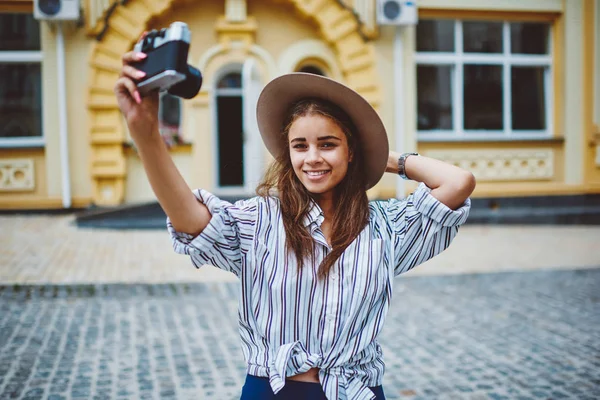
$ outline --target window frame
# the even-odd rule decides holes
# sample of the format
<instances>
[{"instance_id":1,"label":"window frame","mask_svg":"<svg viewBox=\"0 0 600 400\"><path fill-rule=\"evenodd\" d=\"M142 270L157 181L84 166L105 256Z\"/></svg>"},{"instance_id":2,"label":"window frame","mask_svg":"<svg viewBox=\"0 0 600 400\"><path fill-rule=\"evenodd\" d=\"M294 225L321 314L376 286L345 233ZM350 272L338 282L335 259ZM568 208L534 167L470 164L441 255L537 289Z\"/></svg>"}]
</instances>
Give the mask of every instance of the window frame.
<instances>
[{"instance_id":1,"label":"window frame","mask_svg":"<svg viewBox=\"0 0 600 400\"><path fill-rule=\"evenodd\" d=\"M434 20L449 20L454 22L454 52L417 51L415 46L415 68L422 65L433 66L449 66L451 70L452 116L452 129L422 130L416 129L417 140L421 142L448 141L486 141L496 140L500 141L521 140L546 140L554 137L554 80L555 66L554 60L555 54L554 41L555 27L552 21L498 18L473 18L439 17L429 16L421 19ZM502 66L503 122L503 130L469 130L464 128L464 65L493 65ZM544 68L545 116L545 130L513 130L512 125L512 101L511 70L514 66L519 67L526 66ZM495 22L502 22L502 31L503 49L502 53L464 53L463 48L463 23L472 21ZM525 23L545 22L549 24L547 49L548 53L543 55L533 54L511 54L511 35L510 24L518 22ZM418 97L418 88L416 88L416 97Z\"/></svg>"},{"instance_id":2,"label":"window frame","mask_svg":"<svg viewBox=\"0 0 600 400\"><path fill-rule=\"evenodd\" d=\"M40 50L27 50L21 51L17 50L5 51L0 50L0 64L9 64L13 63L24 64L40 64L40 74L43 74L43 52L41 48L41 39L40 41ZM0 149L5 148L26 148L45 147L46 141L44 129L43 108L43 97L42 100L42 113L41 118L42 122L41 127L42 127L40 136L30 137L22 137L8 138L0 137ZM13 12L19 14L28 14L31 12ZM5 13L4 9L0 9L0 13ZM43 87L41 89L43 92Z\"/></svg>"},{"instance_id":3,"label":"window frame","mask_svg":"<svg viewBox=\"0 0 600 400\"><path fill-rule=\"evenodd\" d=\"M184 105L183 101L180 97L172 96L176 98L179 104L179 113L178 117L179 123L177 126L177 131L175 135L181 140L181 143L175 143L168 146L171 148L175 146L185 145L190 143L185 137L183 130ZM163 91L159 93L158 113L159 123L159 131L164 140L166 133L163 131L164 127L162 123L163 109L163 98L168 95L171 95L167 91Z\"/></svg>"},{"instance_id":4,"label":"window frame","mask_svg":"<svg viewBox=\"0 0 600 400\"><path fill-rule=\"evenodd\" d=\"M213 158L212 163L212 178L214 183L213 190L215 194L225 196L230 196L247 195L245 185L225 186L220 186L220 168L219 149L220 131L219 120L218 97L240 97L243 105L244 94L243 89L243 82L240 82L240 87L230 88L219 88L218 86L221 81L230 74L243 74L243 63L231 63L220 67L214 76L211 93L211 105L213 138L212 149ZM245 175L243 179L248 179Z\"/></svg>"}]
</instances>

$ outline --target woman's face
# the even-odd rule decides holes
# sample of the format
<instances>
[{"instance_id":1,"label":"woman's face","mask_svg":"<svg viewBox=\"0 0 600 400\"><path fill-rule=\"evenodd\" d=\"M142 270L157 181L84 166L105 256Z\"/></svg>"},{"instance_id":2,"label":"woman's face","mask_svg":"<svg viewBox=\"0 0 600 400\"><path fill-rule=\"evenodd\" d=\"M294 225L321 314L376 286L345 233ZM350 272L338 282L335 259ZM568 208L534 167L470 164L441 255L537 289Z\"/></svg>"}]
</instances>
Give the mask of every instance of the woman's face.
<instances>
[{"instance_id":1,"label":"woman's face","mask_svg":"<svg viewBox=\"0 0 600 400\"><path fill-rule=\"evenodd\" d=\"M311 114L297 118L289 128L288 141L291 161L295 174L310 193L322 195L333 193L333 189L342 181L348 171L348 163L352 160L346 136L340 127L331 119L319 114Z\"/></svg>"}]
</instances>

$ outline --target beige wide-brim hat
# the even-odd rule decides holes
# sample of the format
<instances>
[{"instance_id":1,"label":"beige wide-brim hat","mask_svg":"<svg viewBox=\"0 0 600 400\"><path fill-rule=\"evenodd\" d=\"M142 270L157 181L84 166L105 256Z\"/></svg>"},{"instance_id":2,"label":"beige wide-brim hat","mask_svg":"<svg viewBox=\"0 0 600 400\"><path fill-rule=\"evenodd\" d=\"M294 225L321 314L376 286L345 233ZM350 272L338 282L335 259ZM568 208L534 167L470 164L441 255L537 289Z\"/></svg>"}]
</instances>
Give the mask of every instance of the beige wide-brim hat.
<instances>
[{"instance_id":1,"label":"beige wide-brim hat","mask_svg":"<svg viewBox=\"0 0 600 400\"><path fill-rule=\"evenodd\" d=\"M259 97L257 105L257 122L263 140L270 153L276 158L288 149L280 139L284 128L284 120L291 106L295 103L306 98L317 98L331 102L341 108L351 119L356 128L363 157L367 184L366 189L370 189L379 182L386 168L389 152L389 145L385 128L377 113L369 103L360 95L353 90L329 78L307 73L291 73L276 78L266 85Z\"/></svg>"}]
</instances>

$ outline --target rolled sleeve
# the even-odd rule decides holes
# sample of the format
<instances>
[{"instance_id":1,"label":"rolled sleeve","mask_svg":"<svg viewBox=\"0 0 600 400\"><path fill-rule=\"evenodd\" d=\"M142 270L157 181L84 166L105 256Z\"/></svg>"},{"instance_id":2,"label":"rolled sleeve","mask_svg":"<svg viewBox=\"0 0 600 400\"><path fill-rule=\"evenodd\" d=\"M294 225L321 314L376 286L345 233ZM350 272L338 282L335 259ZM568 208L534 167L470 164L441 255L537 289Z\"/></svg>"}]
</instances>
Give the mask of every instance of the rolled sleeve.
<instances>
[{"instance_id":1,"label":"rolled sleeve","mask_svg":"<svg viewBox=\"0 0 600 400\"><path fill-rule=\"evenodd\" d=\"M451 209L431 195L431 189L421 183L412 195L403 200L390 200L388 207L388 217L391 222L394 239L395 254L394 259L394 274L397 275L406 272L439 254L449 246L456 235L460 226L465 223L468 217L471 204L470 199L466 200L462 206L455 210Z\"/></svg>"},{"instance_id":2,"label":"rolled sleeve","mask_svg":"<svg viewBox=\"0 0 600 400\"><path fill-rule=\"evenodd\" d=\"M465 223L469 215L471 200L467 199L463 205L454 211L437 199L431 194L431 189L422 182L412 196L412 200L417 211L424 216L431 219L445 227L459 226Z\"/></svg>"},{"instance_id":3,"label":"rolled sleeve","mask_svg":"<svg viewBox=\"0 0 600 400\"><path fill-rule=\"evenodd\" d=\"M208 224L199 235L195 236L185 233L176 231L168 217L167 220L167 227L171 236L173 248L176 253L189 255L194 265L199 268L206 263L239 275L245 256L247 248L246 243L252 239L256 210L254 199L238 202L231 204L204 190L200 189L193 192L197 200L206 205L212 215Z\"/></svg>"}]
</instances>

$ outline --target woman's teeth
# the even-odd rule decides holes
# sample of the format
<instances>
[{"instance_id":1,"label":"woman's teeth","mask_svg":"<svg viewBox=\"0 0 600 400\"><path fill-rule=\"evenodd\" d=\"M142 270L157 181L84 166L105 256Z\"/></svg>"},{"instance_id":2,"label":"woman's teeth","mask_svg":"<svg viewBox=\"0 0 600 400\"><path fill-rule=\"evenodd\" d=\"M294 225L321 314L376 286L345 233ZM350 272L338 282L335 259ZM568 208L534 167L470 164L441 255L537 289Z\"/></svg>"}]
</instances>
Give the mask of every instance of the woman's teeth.
<instances>
[{"instance_id":1,"label":"woman's teeth","mask_svg":"<svg viewBox=\"0 0 600 400\"><path fill-rule=\"evenodd\" d=\"M326 174L329 171L306 171L307 174L311 176L318 176Z\"/></svg>"}]
</instances>

